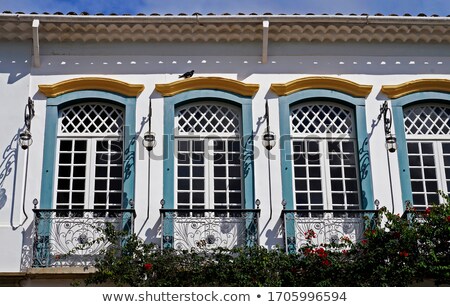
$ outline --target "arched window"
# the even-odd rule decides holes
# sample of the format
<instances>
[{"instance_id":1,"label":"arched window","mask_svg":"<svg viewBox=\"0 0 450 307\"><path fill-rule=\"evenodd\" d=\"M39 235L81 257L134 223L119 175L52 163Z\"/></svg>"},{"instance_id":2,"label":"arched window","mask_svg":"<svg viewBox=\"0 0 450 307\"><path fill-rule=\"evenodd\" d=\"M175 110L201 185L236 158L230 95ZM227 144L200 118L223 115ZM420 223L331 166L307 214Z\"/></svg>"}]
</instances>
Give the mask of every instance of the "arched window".
<instances>
[{"instance_id":1,"label":"arched window","mask_svg":"<svg viewBox=\"0 0 450 307\"><path fill-rule=\"evenodd\" d=\"M436 204L440 202L437 190L449 191L450 183L450 109L447 105L432 103L417 104L404 108L403 113L405 134L407 146L412 195L414 207L425 208L435 203Z\"/></svg>"},{"instance_id":2,"label":"arched window","mask_svg":"<svg viewBox=\"0 0 450 307\"><path fill-rule=\"evenodd\" d=\"M342 105L326 101L315 101L295 104L290 109L290 126L292 142L292 164L294 203L297 210L336 210L359 209L361 205L357 157L357 139L355 131L355 122L353 110Z\"/></svg>"},{"instance_id":3,"label":"arched window","mask_svg":"<svg viewBox=\"0 0 450 307\"><path fill-rule=\"evenodd\" d=\"M123 141L124 113L123 109L114 105L92 101L92 102L76 104L62 109L59 112L57 137L56 176L54 192L55 205L56 209L121 209L123 196Z\"/></svg>"},{"instance_id":4,"label":"arched window","mask_svg":"<svg viewBox=\"0 0 450 307\"><path fill-rule=\"evenodd\" d=\"M181 106L175 110L175 203L177 209L238 209L242 207L243 199L242 165L241 160L241 109L230 105L215 101L202 101Z\"/></svg>"}]
</instances>

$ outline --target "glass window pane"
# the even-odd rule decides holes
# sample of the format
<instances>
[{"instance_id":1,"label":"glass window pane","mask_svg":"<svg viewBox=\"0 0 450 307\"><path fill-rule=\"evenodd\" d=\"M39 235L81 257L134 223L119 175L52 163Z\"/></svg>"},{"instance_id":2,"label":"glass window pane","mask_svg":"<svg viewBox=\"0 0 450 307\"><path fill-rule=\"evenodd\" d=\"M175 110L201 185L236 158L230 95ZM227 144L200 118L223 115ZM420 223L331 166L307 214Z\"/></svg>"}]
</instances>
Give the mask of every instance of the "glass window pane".
<instances>
[{"instance_id":1,"label":"glass window pane","mask_svg":"<svg viewBox=\"0 0 450 307\"><path fill-rule=\"evenodd\" d=\"M295 167L294 170L294 176L297 178L305 178L306 176L306 167Z\"/></svg>"},{"instance_id":2,"label":"glass window pane","mask_svg":"<svg viewBox=\"0 0 450 307\"><path fill-rule=\"evenodd\" d=\"M322 204L323 202L322 197L322 193L312 193L310 194L311 200L311 204Z\"/></svg>"},{"instance_id":3,"label":"glass window pane","mask_svg":"<svg viewBox=\"0 0 450 307\"><path fill-rule=\"evenodd\" d=\"M72 160L71 159L72 155L69 153L60 153L59 156L59 163L62 164L71 164Z\"/></svg>"},{"instance_id":4,"label":"glass window pane","mask_svg":"<svg viewBox=\"0 0 450 307\"><path fill-rule=\"evenodd\" d=\"M71 170L70 166L59 166L58 176L61 177L70 177L71 175Z\"/></svg>"},{"instance_id":5,"label":"glass window pane","mask_svg":"<svg viewBox=\"0 0 450 307\"><path fill-rule=\"evenodd\" d=\"M295 166L296 165L304 165L306 164L306 160L304 154L294 154L293 157Z\"/></svg>"},{"instance_id":6,"label":"glass window pane","mask_svg":"<svg viewBox=\"0 0 450 307\"><path fill-rule=\"evenodd\" d=\"M433 148L432 143L421 143L422 153L423 154L433 154Z\"/></svg>"},{"instance_id":7,"label":"glass window pane","mask_svg":"<svg viewBox=\"0 0 450 307\"><path fill-rule=\"evenodd\" d=\"M204 193L195 192L191 194L193 195L193 203L204 203Z\"/></svg>"},{"instance_id":8,"label":"glass window pane","mask_svg":"<svg viewBox=\"0 0 450 307\"><path fill-rule=\"evenodd\" d=\"M413 194L413 201L414 205L425 205L425 195L423 194Z\"/></svg>"},{"instance_id":9,"label":"glass window pane","mask_svg":"<svg viewBox=\"0 0 450 307\"><path fill-rule=\"evenodd\" d=\"M77 177L85 177L85 171L86 167L84 166L75 166L73 169L74 175L72 176Z\"/></svg>"},{"instance_id":10,"label":"glass window pane","mask_svg":"<svg viewBox=\"0 0 450 307\"><path fill-rule=\"evenodd\" d=\"M342 148L344 153L353 153L354 151L354 147L353 142L342 142Z\"/></svg>"},{"instance_id":11,"label":"glass window pane","mask_svg":"<svg viewBox=\"0 0 450 307\"><path fill-rule=\"evenodd\" d=\"M226 203L226 193L219 192L215 192L214 195L214 202L217 203Z\"/></svg>"},{"instance_id":12,"label":"glass window pane","mask_svg":"<svg viewBox=\"0 0 450 307\"><path fill-rule=\"evenodd\" d=\"M116 190L121 191L122 189L122 179L110 179L110 190Z\"/></svg>"},{"instance_id":13,"label":"glass window pane","mask_svg":"<svg viewBox=\"0 0 450 307\"><path fill-rule=\"evenodd\" d=\"M190 190L190 180L188 179L179 179L178 182L178 190Z\"/></svg>"},{"instance_id":14,"label":"glass window pane","mask_svg":"<svg viewBox=\"0 0 450 307\"><path fill-rule=\"evenodd\" d=\"M104 153L99 153L97 154L96 155L96 164L107 164L108 162L108 155Z\"/></svg>"},{"instance_id":15,"label":"glass window pane","mask_svg":"<svg viewBox=\"0 0 450 307\"><path fill-rule=\"evenodd\" d=\"M421 163L420 156L413 155L409 155L409 165L412 166L421 166Z\"/></svg>"},{"instance_id":16,"label":"glass window pane","mask_svg":"<svg viewBox=\"0 0 450 307\"><path fill-rule=\"evenodd\" d=\"M72 195L72 203L78 203L76 204L83 203L84 203L84 192L73 192Z\"/></svg>"},{"instance_id":17,"label":"glass window pane","mask_svg":"<svg viewBox=\"0 0 450 307\"><path fill-rule=\"evenodd\" d=\"M85 140L76 140L75 143L75 151L86 151L87 149L87 141Z\"/></svg>"},{"instance_id":18,"label":"glass window pane","mask_svg":"<svg viewBox=\"0 0 450 307\"><path fill-rule=\"evenodd\" d=\"M204 177L204 167L194 167L192 168L193 172L193 177ZM189 176L188 174L187 176Z\"/></svg>"},{"instance_id":19,"label":"glass window pane","mask_svg":"<svg viewBox=\"0 0 450 307\"><path fill-rule=\"evenodd\" d=\"M437 181L426 181L425 183L427 193L428 192L438 192L438 188Z\"/></svg>"},{"instance_id":20,"label":"glass window pane","mask_svg":"<svg viewBox=\"0 0 450 307\"><path fill-rule=\"evenodd\" d=\"M69 203L69 194L70 196L69 192L58 192L57 195L57 203Z\"/></svg>"},{"instance_id":21,"label":"glass window pane","mask_svg":"<svg viewBox=\"0 0 450 307\"><path fill-rule=\"evenodd\" d=\"M178 192L178 203L190 203L189 196L191 194L187 193L184 193Z\"/></svg>"},{"instance_id":22,"label":"glass window pane","mask_svg":"<svg viewBox=\"0 0 450 307\"><path fill-rule=\"evenodd\" d=\"M241 199L241 193L231 192L229 194L229 202L235 204L240 204L242 200Z\"/></svg>"},{"instance_id":23,"label":"glass window pane","mask_svg":"<svg viewBox=\"0 0 450 307\"><path fill-rule=\"evenodd\" d=\"M214 140L213 146L214 150L214 152L221 152L225 151L225 143L224 141Z\"/></svg>"},{"instance_id":24,"label":"glass window pane","mask_svg":"<svg viewBox=\"0 0 450 307\"><path fill-rule=\"evenodd\" d=\"M310 190L313 191L321 191L321 180L311 180L309 181L310 185Z\"/></svg>"},{"instance_id":25,"label":"glass window pane","mask_svg":"<svg viewBox=\"0 0 450 307\"><path fill-rule=\"evenodd\" d=\"M203 153L199 154L201 153L193 153L192 156L192 160L193 164L204 164L204 160Z\"/></svg>"},{"instance_id":26,"label":"glass window pane","mask_svg":"<svg viewBox=\"0 0 450 307\"><path fill-rule=\"evenodd\" d=\"M241 190L241 180L239 179L230 179L229 182L229 189L232 190Z\"/></svg>"},{"instance_id":27,"label":"glass window pane","mask_svg":"<svg viewBox=\"0 0 450 307\"><path fill-rule=\"evenodd\" d=\"M298 191L303 191L307 190L307 181L305 180L295 180L295 190Z\"/></svg>"},{"instance_id":28,"label":"glass window pane","mask_svg":"<svg viewBox=\"0 0 450 307\"><path fill-rule=\"evenodd\" d=\"M215 179L214 182L214 189L217 190L226 190L226 180L224 179Z\"/></svg>"},{"instance_id":29,"label":"glass window pane","mask_svg":"<svg viewBox=\"0 0 450 307\"><path fill-rule=\"evenodd\" d=\"M106 180L102 180L96 179L95 182L95 190L106 190L107 188L107 182Z\"/></svg>"},{"instance_id":30,"label":"glass window pane","mask_svg":"<svg viewBox=\"0 0 450 307\"><path fill-rule=\"evenodd\" d=\"M193 150L196 152L203 152L204 150L204 141L193 141Z\"/></svg>"},{"instance_id":31,"label":"glass window pane","mask_svg":"<svg viewBox=\"0 0 450 307\"><path fill-rule=\"evenodd\" d=\"M70 140L61 140L60 143L60 151L72 151L72 141Z\"/></svg>"},{"instance_id":32,"label":"glass window pane","mask_svg":"<svg viewBox=\"0 0 450 307\"><path fill-rule=\"evenodd\" d=\"M190 171L189 166L178 166L178 177L189 177L190 175Z\"/></svg>"},{"instance_id":33,"label":"glass window pane","mask_svg":"<svg viewBox=\"0 0 450 307\"><path fill-rule=\"evenodd\" d=\"M307 204L308 202L308 197L307 193L296 193L296 203L299 204Z\"/></svg>"},{"instance_id":34,"label":"glass window pane","mask_svg":"<svg viewBox=\"0 0 450 307\"><path fill-rule=\"evenodd\" d=\"M120 166L112 166L114 167L110 167L110 177L122 177L122 167Z\"/></svg>"},{"instance_id":35,"label":"glass window pane","mask_svg":"<svg viewBox=\"0 0 450 307\"><path fill-rule=\"evenodd\" d=\"M414 168L410 169L411 180L412 179L422 179L422 170L418 168Z\"/></svg>"},{"instance_id":36,"label":"glass window pane","mask_svg":"<svg viewBox=\"0 0 450 307\"><path fill-rule=\"evenodd\" d=\"M338 193L332 193L332 199L333 205L336 204L342 204L346 203L344 201L344 194Z\"/></svg>"},{"instance_id":37,"label":"glass window pane","mask_svg":"<svg viewBox=\"0 0 450 307\"><path fill-rule=\"evenodd\" d=\"M355 180L346 180L345 183L346 191L357 191L357 181Z\"/></svg>"},{"instance_id":38,"label":"glass window pane","mask_svg":"<svg viewBox=\"0 0 450 307\"><path fill-rule=\"evenodd\" d=\"M97 146L96 151L99 152L107 152L109 150L109 146L108 141L104 140L105 141L97 141Z\"/></svg>"},{"instance_id":39,"label":"glass window pane","mask_svg":"<svg viewBox=\"0 0 450 307\"><path fill-rule=\"evenodd\" d=\"M190 146L190 142L188 141L178 141L178 151L189 151Z\"/></svg>"},{"instance_id":40,"label":"glass window pane","mask_svg":"<svg viewBox=\"0 0 450 307\"><path fill-rule=\"evenodd\" d=\"M216 154L218 153L214 154L214 164L224 164L226 163L225 158L225 154L220 154L222 153L218 154Z\"/></svg>"},{"instance_id":41,"label":"glass window pane","mask_svg":"<svg viewBox=\"0 0 450 307\"><path fill-rule=\"evenodd\" d=\"M345 178L356 178L356 169L352 167L346 167L345 169L344 167Z\"/></svg>"},{"instance_id":42,"label":"glass window pane","mask_svg":"<svg viewBox=\"0 0 450 307\"><path fill-rule=\"evenodd\" d=\"M331 180L331 187L332 191L343 191L343 184L342 180Z\"/></svg>"},{"instance_id":43,"label":"glass window pane","mask_svg":"<svg viewBox=\"0 0 450 307\"><path fill-rule=\"evenodd\" d=\"M228 167L229 172L229 176L232 177L241 177L241 167L239 166L230 166L232 167Z\"/></svg>"},{"instance_id":44,"label":"glass window pane","mask_svg":"<svg viewBox=\"0 0 450 307\"><path fill-rule=\"evenodd\" d=\"M70 188L70 179L58 179L58 184L57 188L60 190L69 190Z\"/></svg>"},{"instance_id":45,"label":"glass window pane","mask_svg":"<svg viewBox=\"0 0 450 307\"><path fill-rule=\"evenodd\" d=\"M204 190L205 186L204 188L204 179L196 179L192 180L193 191L194 190Z\"/></svg>"},{"instance_id":46,"label":"glass window pane","mask_svg":"<svg viewBox=\"0 0 450 307\"><path fill-rule=\"evenodd\" d=\"M312 177L317 178L321 177L320 167L309 167L309 176Z\"/></svg>"},{"instance_id":47,"label":"glass window pane","mask_svg":"<svg viewBox=\"0 0 450 307\"><path fill-rule=\"evenodd\" d=\"M121 199L121 195L122 197L121 193L113 192L115 193L109 193L109 203L112 204L120 204L122 202Z\"/></svg>"},{"instance_id":48,"label":"glass window pane","mask_svg":"<svg viewBox=\"0 0 450 307\"><path fill-rule=\"evenodd\" d=\"M418 143L409 143L407 144L408 152L408 153L413 154L418 154L419 152L419 147Z\"/></svg>"},{"instance_id":49,"label":"glass window pane","mask_svg":"<svg viewBox=\"0 0 450 307\"><path fill-rule=\"evenodd\" d=\"M330 167L330 170L331 178L342 178L342 171L340 167Z\"/></svg>"},{"instance_id":50,"label":"glass window pane","mask_svg":"<svg viewBox=\"0 0 450 307\"><path fill-rule=\"evenodd\" d=\"M97 166L96 168L95 166L95 176L98 177L107 177L107 167L101 167Z\"/></svg>"},{"instance_id":51,"label":"glass window pane","mask_svg":"<svg viewBox=\"0 0 450 307\"><path fill-rule=\"evenodd\" d=\"M240 152L241 150L240 142L238 141L228 141L228 151L235 152Z\"/></svg>"},{"instance_id":52,"label":"glass window pane","mask_svg":"<svg viewBox=\"0 0 450 307\"><path fill-rule=\"evenodd\" d=\"M347 204L357 204L359 203L358 198L358 194L354 193L348 193L346 194L347 198Z\"/></svg>"},{"instance_id":53,"label":"glass window pane","mask_svg":"<svg viewBox=\"0 0 450 307\"><path fill-rule=\"evenodd\" d=\"M74 179L72 183L72 189L75 190L84 190L85 188L85 180L83 179Z\"/></svg>"},{"instance_id":54,"label":"glass window pane","mask_svg":"<svg viewBox=\"0 0 450 307\"><path fill-rule=\"evenodd\" d=\"M94 195L94 203L99 204L106 204L107 202L107 193L103 192L95 192Z\"/></svg>"},{"instance_id":55,"label":"glass window pane","mask_svg":"<svg viewBox=\"0 0 450 307\"><path fill-rule=\"evenodd\" d=\"M429 205L436 204L434 205L439 204L439 198L438 194L427 194L427 200Z\"/></svg>"},{"instance_id":56,"label":"glass window pane","mask_svg":"<svg viewBox=\"0 0 450 307\"><path fill-rule=\"evenodd\" d=\"M436 173L434 168L426 168L425 170L424 168L425 179L435 179L436 177Z\"/></svg>"},{"instance_id":57,"label":"glass window pane","mask_svg":"<svg viewBox=\"0 0 450 307\"><path fill-rule=\"evenodd\" d=\"M75 153L74 156L74 164L85 164L86 162L86 154L84 153Z\"/></svg>"},{"instance_id":58,"label":"glass window pane","mask_svg":"<svg viewBox=\"0 0 450 307\"><path fill-rule=\"evenodd\" d=\"M442 143L442 147L443 151L444 154L449 153L450 153L450 143Z\"/></svg>"},{"instance_id":59,"label":"glass window pane","mask_svg":"<svg viewBox=\"0 0 450 307\"><path fill-rule=\"evenodd\" d=\"M412 181L411 183L412 191L415 192L422 192L424 191L423 182L421 181Z\"/></svg>"},{"instance_id":60,"label":"glass window pane","mask_svg":"<svg viewBox=\"0 0 450 307\"><path fill-rule=\"evenodd\" d=\"M315 152L319 152L319 142L317 141L308 141L307 144L308 148L308 152L311 153Z\"/></svg>"},{"instance_id":61,"label":"glass window pane","mask_svg":"<svg viewBox=\"0 0 450 307\"><path fill-rule=\"evenodd\" d=\"M226 177L226 169L225 167L221 167L215 166L214 169L214 176L217 177Z\"/></svg>"}]
</instances>

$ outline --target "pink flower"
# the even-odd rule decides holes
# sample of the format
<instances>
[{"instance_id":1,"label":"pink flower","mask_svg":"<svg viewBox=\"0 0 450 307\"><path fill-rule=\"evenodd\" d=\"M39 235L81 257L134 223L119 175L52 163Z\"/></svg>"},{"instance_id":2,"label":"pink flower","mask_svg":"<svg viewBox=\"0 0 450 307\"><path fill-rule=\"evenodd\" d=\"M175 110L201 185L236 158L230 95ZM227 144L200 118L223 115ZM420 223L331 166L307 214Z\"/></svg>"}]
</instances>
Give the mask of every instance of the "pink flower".
<instances>
[{"instance_id":1,"label":"pink flower","mask_svg":"<svg viewBox=\"0 0 450 307\"><path fill-rule=\"evenodd\" d=\"M425 213L427 215L429 215L431 211L431 208L427 207L429 208L426 208Z\"/></svg>"},{"instance_id":2,"label":"pink flower","mask_svg":"<svg viewBox=\"0 0 450 307\"><path fill-rule=\"evenodd\" d=\"M361 241L362 246L363 245L365 245L369 242L368 241L364 239L364 240Z\"/></svg>"},{"instance_id":3,"label":"pink flower","mask_svg":"<svg viewBox=\"0 0 450 307\"><path fill-rule=\"evenodd\" d=\"M152 269L153 265L151 263L147 263L145 264L144 265L144 269L148 271Z\"/></svg>"},{"instance_id":4,"label":"pink flower","mask_svg":"<svg viewBox=\"0 0 450 307\"><path fill-rule=\"evenodd\" d=\"M450 222L450 216L447 216L446 218L447 222Z\"/></svg>"}]
</instances>

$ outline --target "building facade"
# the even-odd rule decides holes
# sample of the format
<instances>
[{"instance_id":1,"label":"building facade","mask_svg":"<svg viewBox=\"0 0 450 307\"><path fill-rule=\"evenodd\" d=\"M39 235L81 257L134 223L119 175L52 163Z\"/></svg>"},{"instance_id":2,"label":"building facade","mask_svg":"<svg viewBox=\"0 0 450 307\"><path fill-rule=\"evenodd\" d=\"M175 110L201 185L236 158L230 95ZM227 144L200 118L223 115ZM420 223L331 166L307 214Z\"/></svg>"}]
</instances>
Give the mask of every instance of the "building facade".
<instances>
[{"instance_id":1,"label":"building facade","mask_svg":"<svg viewBox=\"0 0 450 307\"><path fill-rule=\"evenodd\" d=\"M119 229L135 232L144 240L165 248L194 250L250 245L259 245L294 252L305 242L305 232L313 228L317 233L317 242L332 242L346 236L357 242L363 237L364 216L372 216L377 208L384 206L394 213L403 214L408 204L422 210L441 200L438 191L449 192L450 179L450 17L432 16L212 15L123 16L24 14L3 13L0 18L0 82L2 97L0 145L3 159L0 166L0 279L4 284L49 285L84 277L104 244L93 242L107 221Z\"/></svg>"}]
</instances>

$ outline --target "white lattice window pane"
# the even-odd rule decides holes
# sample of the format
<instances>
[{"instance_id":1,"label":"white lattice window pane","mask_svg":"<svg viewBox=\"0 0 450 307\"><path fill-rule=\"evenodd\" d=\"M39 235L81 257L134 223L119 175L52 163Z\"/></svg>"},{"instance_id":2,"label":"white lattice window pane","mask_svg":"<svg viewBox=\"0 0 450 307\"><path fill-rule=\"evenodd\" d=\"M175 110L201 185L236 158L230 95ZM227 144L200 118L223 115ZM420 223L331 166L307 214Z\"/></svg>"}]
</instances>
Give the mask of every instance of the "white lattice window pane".
<instances>
[{"instance_id":1,"label":"white lattice window pane","mask_svg":"<svg viewBox=\"0 0 450 307\"><path fill-rule=\"evenodd\" d=\"M241 208L242 200L242 186L240 150L240 140L227 140L213 140L213 188L215 208L219 209L222 208Z\"/></svg>"},{"instance_id":2,"label":"white lattice window pane","mask_svg":"<svg viewBox=\"0 0 450 307\"><path fill-rule=\"evenodd\" d=\"M357 209L360 207L359 190L358 169L356 163L356 155L355 140L346 140L344 141L327 141L327 148L328 158L329 164L330 180L331 200L333 208L338 210L353 209Z\"/></svg>"},{"instance_id":3,"label":"white lattice window pane","mask_svg":"<svg viewBox=\"0 0 450 307\"><path fill-rule=\"evenodd\" d=\"M112 134L117 135L122 133L123 125L123 110L112 105L88 103L86 104L78 104L61 110L60 115L60 135L71 134Z\"/></svg>"},{"instance_id":4,"label":"white lattice window pane","mask_svg":"<svg viewBox=\"0 0 450 307\"><path fill-rule=\"evenodd\" d=\"M450 108L442 106L421 105L423 106L414 106L404 110L404 119L405 133L408 135L448 135L450 132Z\"/></svg>"},{"instance_id":5,"label":"white lattice window pane","mask_svg":"<svg viewBox=\"0 0 450 307\"><path fill-rule=\"evenodd\" d=\"M93 146L95 146L94 182L93 197L94 209L121 208L122 200L123 163L123 159L122 155L123 151L123 142L119 140L103 139L101 140L95 140Z\"/></svg>"},{"instance_id":6,"label":"white lattice window pane","mask_svg":"<svg viewBox=\"0 0 450 307\"><path fill-rule=\"evenodd\" d=\"M71 140L59 139L59 146L57 175L56 198L56 208L61 209L83 209L87 201L85 192L87 184L87 167L88 140Z\"/></svg>"},{"instance_id":7,"label":"white lattice window pane","mask_svg":"<svg viewBox=\"0 0 450 307\"><path fill-rule=\"evenodd\" d=\"M293 141L294 190L296 207L299 210L319 210L324 209L324 199L323 194L324 188L322 179L324 174L322 174L322 154L320 148L320 140L307 140L305 141Z\"/></svg>"},{"instance_id":8,"label":"white lattice window pane","mask_svg":"<svg viewBox=\"0 0 450 307\"><path fill-rule=\"evenodd\" d=\"M352 112L339 106L327 103L325 104L315 103L313 104L301 104L291 109L291 130L293 134L327 134L331 133L336 134L353 134L353 126Z\"/></svg>"},{"instance_id":9,"label":"white lattice window pane","mask_svg":"<svg viewBox=\"0 0 450 307\"><path fill-rule=\"evenodd\" d=\"M200 209L205 207L205 158L204 154L205 148L205 140L194 140L184 139L176 141L176 149L177 177L175 185L176 185L176 201L178 209L189 209L193 208Z\"/></svg>"},{"instance_id":10,"label":"white lattice window pane","mask_svg":"<svg viewBox=\"0 0 450 307\"><path fill-rule=\"evenodd\" d=\"M439 197L437 193L439 186L438 175L436 165L436 157L435 153L434 142L417 142L411 141L407 143L411 182L413 197L413 202L414 206L424 208L429 206L433 203L439 203Z\"/></svg>"},{"instance_id":11,"label":"white lattice window pane","mask_svg":"<svg viewBox=\"0 0 450 307\"><path fill-rule=\"evenodd\" d=\"M239 112L231 107L215 104L202 103L197 105L191 105L178 109L176 113L176 119L175 123L177 130L180 135L190 133L217 133L231 135L235 135L240 133L240 119Z\"/></svg>"}]
</instances>

